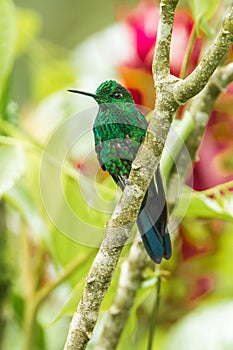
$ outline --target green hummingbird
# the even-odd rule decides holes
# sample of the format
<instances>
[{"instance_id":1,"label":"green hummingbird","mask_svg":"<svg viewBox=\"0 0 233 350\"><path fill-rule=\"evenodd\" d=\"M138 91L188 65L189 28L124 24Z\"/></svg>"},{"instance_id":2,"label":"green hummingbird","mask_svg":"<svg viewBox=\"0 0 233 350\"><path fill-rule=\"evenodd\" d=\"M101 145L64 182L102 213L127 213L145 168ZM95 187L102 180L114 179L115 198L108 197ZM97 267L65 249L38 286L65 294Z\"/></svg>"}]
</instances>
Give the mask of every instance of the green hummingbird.
<instances>
[{"instance_id":1,"label":"green hummingbird","mask_svg":"<svg viewBox=\"0 0 233 350\"><path fill-rule=\"evenodd\" d=\"M93 97L98 104L99 108L94 124L93 129L95 144L95 149L99 163L103 170L108 172L119 187L123 190L127 182L131 169L132 163L145 136L148 124L145 117L135 104L131 93L125 88L114 80L109 80L102 83L97 89L95 94L78 90L70 89L68 91ZM137 223L145 249L153 261L159 264L163 258L168 259L171 257L171 246L170 237L167 228L167 208L164 191L159 165L155 174L156 186L153 178L150 183L139 212Z\"/></svg>"}]
</instances>

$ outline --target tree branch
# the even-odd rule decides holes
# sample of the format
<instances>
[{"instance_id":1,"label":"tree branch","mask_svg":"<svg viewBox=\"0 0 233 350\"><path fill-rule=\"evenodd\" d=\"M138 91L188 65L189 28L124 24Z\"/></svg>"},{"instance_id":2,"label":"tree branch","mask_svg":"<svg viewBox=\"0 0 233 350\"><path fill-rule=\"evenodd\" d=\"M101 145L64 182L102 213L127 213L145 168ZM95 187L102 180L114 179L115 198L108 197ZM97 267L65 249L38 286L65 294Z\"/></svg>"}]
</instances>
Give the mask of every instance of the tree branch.
<instances>
[{"instance_id":1,"label":"tree branch","mask_svg":"<svg viewBox=\"0 0 233 350\"><path fill-rule=\"evenodd\" d=\"M117 291L103 328L103 330L94 349L97 350L111 350L116 348L122 332L135 299L138 288L142 280L144 270L148 265L149 259L141 242L135 241L132 246L127 260L122 265L120 278ZM187 119L190 124L190 126L185 125L186 129L192 127L192 132L186 144L192 143L193 153L193 159L200 142L200 137L202 137L208 119L202 115L205 113L208 116L216 100L219 95L233 79L233 62L225 66L217 69L213 76L210 79L204 90L194 99L190 109L191 116ZM182 179L184 182L187 175L187 164L186 161L183 165L184 171L181 173L186 175ZM203 120L202 122L201 119L198 115L203 116ZM188 147L191 152L191 145ZM180 160L184 161L183 156ZM193 138L194 132L196 136Z\"/></svg>"},{"instance_id":2,"label":"tree branch","mask_svg":"<svg viewBox=\"0 0 233 350\"><path fill-rule=\"evenodd\" d=\"M123 246L130 235L133 226L136 220L141 204L150 181L154 173L154 170L161 155L169 128L169 123L167 123L166 131L163 127L163 120L161 119L157 127L165 130L162 136L161 130L153 132L153 126L145 137L145 142L140 148L138 155L133 163L128 183L107 225L107 232L92 266L87 278L82 298L75 313L71 322L64 350L76 349L77 350L85 349L87 343L90 339L96 322L101 303L110 283ZM158 140L153 138L156 134L161 135ZM175 1L165 1L169 5ZM170 15L167 18L170 24ZM163 30L160 24L161 32ZM170 40L170 34L168 40Z\"/></svg>"},{"instance_id":3,"label":"tree branch","mask_svg":"<svg viewBox=\"0 0 233 350\"><path fill-rule=\"evenodd\" d=\"M111 307L108 313L102 333L94 349L97 350L112 350L116 348L122 332L135 299L137 291L143 279L143 273L150 260L146 253L141 241L136 241L132 244L128 258L121 266L121 272L117 291Z\"/></svg>"},{"instance_id":4,"label":"tree branch","mask_svg":"<svg viewBox=\"0 0 233 350\"><path fill-rule=\"evenodd\" d=\"M75 313L74 314L71 322L67 339L65 346L65 349L73 349L78 350L85 349L88 342L91 338L94 327L96 323L100 306L104 296L110 284L112 276L119 258L122 248L121 244L127 239L123 232L122 238L118 242L114 236L114 230L108 229L100 249L95 258L87 278L82 298ZM111 237L117 246L113 247L110 241Z\"/></svg>"},{"instance_id":5,"label":"tree branch","mask_svg":"<svg viewBox=\"0 0 233 350\"><path fill-rule=\"evenodd\" d=\"M183 103L202 89L200 88L194 88L194 81L203 87L216 67L220 62L223 56L220 52L225 48L225 54L233 38L232 12L225 19L222 31L212 49L207 51L205 58L199 67L199 72L194 74L192 78L187 78L182 82L168 74L168 68L172 22L174 15L175 7L178 1L172 0L163 0L161 3L161 18L159 27L157 47L153 63L153 71L156 89L156 111L152 117L143 145L140 148L136 158L133 163L128 182L122 195L107 226L107 232L88 275L82 298L71 322L67 340L65 346L65 350L83 350L90 339L96 322L101 303L108 288L123 246L130 235L132 227L136 220L144 196L161 156L165 142L173 116L178 107L178 102ZM209 69L205 68L213 61L213 54L215 59L214 68ZM155 62L164 56L166 56L162 62ZM203 70L207 70L208 74L208 78ZM197 78L205 75L205 79ZM167 42L165 39L165 33L167 33ZM187 87L188 93L184 93ZM158 52L163 49L163 53ZM162 71L160 76L160 67Z\"/></svg>"},{"instance_id":6,"label":"tree branch","mask_svg":"<svg viewBox=\"0 0 233 350\"><path fill-rule=\"evenodd\" d=\"M178 2L178 0L162 0L160 3L160 17L158 27L156 42L156 47L155 51L152 65L152 69L154 76L154 82L158 82L170 75L170 48L172 32L172 28L173 26L175 9Z\"/></svg>"},{"instance_id":7,"label":"tree branch","mask_svg":"<svg viewBox=\"0 0 233 350\"><path fill-rule=\"evenodd\" d=\"M193 99L193 101L190 107L190 113L193 119L194 123L194 129L192 133L187 142L187 147L189 151L192 160L194 160L198 148L200 144L202 138L209 119L210 114L213 108L216 101L219 96L233 80L233 63L218 68L210 79L208 83L201 93Z\"/></svg>"},{"instance_id":8,"label":"tree branch","mask_svg":"<svg viewBox=\"0 0 233 350\"><path fill-rule=\"evenodd\" d=\"M233 63L230 63L225 66L218 67L201 93L194 98L190 107L188 119L186 117L186 128L192 130L187 140L185 140L185 146L192 161L195 160L197 151L199 147L212 110L216 101L219 96L233 80ZM170 209L175 204L176 198L174 198L173 193L176 193L177 184L184 183L190 170L187 166L187 160L182 149L181 149L176 160L176 168L179 169L179 176L174 168L169 178L168 193L168 198Z\"/></svg>"},{"instance_id":9,"label":"tree branch","mask_svg":"<svg viewBox=\"0 0 233 350\"><path fill-rule=\"evenodd\" d=\"M207 83L209 79L219 64L226 55L233 41L233 6L227 14L224 20L221 28L216 38L204 55L202 59L194 71L185 79L178 82L174 90L174 96L179 105L183 105L186 101L199 93L204 87Z\"/></svg>"}]
</instances>

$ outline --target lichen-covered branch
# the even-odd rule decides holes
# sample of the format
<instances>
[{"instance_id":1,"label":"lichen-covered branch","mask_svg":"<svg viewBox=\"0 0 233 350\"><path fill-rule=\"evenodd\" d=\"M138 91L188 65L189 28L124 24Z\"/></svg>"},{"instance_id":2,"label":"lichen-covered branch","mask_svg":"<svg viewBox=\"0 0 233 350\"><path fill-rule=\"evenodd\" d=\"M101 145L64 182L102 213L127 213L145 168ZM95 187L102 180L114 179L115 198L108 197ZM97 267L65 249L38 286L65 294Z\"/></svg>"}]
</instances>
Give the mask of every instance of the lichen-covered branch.
<instances>
[{"instance_id":1,"label":"lichen-covered branch","mask_svg":"<svg viewBox=\"0 0 233 350\"><path fill-rule=\"evenodd\" d=\"M131 233L132 227L136 219L137 211L140 207L140 203L138 209L132 206L132 204L143 198L143 191L136 185L129 184L125 192L116 208L108 225L106 234L88 275L82 298L75 313L71 322L65 348L67 350L73 349L78 350L85 349L87 343L90 339L96 322L100 306L104 296L110 284L117 263L119 259L122 248ZM142 181L146 191L146 179L148 182L148 177ZM132 208L132 213L130 213L130 208ZM129 199L133 198L131 203Z\"/></svg>"},{"instance_id":2,"label":"lichen-covered branch","mask_svg":"<svg viewBox=\"0 0 233 350\"><path fill-rule=\"evenodd\" d=\"M192 161L195 160L196 154L199 147L212 110L217 99L222 92L226 89L227 85L233 81L233 63L230 63L225 66L218 67L203 90L199 95L194 98L190 107L188 121L192 130L185 144L185 146ZM170 209L174 204L175 199L172 193L176 193L175 189L177 188L178 184L183 183L186 179L190 170L189 166L187 166L187 160L182 148L179 155L176 160L176 166L179 170L179 176L176 172L175 167L169 178L168 194L168 198Z\"/></svg>"},{"instance_id":3,"label":"lichen-covered branch","mask_svg":"<svg viewBox=\"0 0 233 350\"><path fill-rule=\"evenodd\" d=\"M157 35L156 42L156 48L154 53L154 57L152 65L152 69L154 76L155 83L160 81L170 75L170 46L171 42L172 30L174 20L174 16L176 5L177 7L178 0L162 0L160 3L160 16Z\"/></svg>"},{"instance_id":4,"label":"lichen-covered branch","mask_svg":"<svg viewBox=\"0 0 233 350\"><path fill-rule=\"evenodd\" d=\"M179 80L170 74L170 55L171 37L174 19L175 10L178 2L177 0L162 0L160 3L160 16L157 35L155 51L152 66L152 70L156 93L155 109L149 125L144 144L148 147L152 146L156 161L153 168L155 168L161 156L174 114L178 107L177 101L175 100L173 92L178 81Z\"/></svg>"},{"instance_id":5,"label":"lichen-covered branch","mask_svg":"<svg viewBox=\"0 0 233 350\"><path fill-rule=\"evenodd\" d=\"M182 105L189 99L198 94L204 87L207 83L209 79L222 60L226 55L233 41L233 6L227 14L224 20L221 28L216 38L212 44L203 56L200 62L196 68L188 77L183 80L180 80L176 85L174 91L174 96L177 102Z\"/></svg>"},{"instance_id":6,"label":"lichen-covered branch","mask_svg":"<svg viewBox=\"0 0 233 350\"><path fill-rule=\"evenodd\" d=\"M120 278L117 291L112 305L110 309L102 332L97 344L94 348L96 350L111 350L116 348L134 301L138 287L141 283L144 270L148 265L149 259L141 242L136 241L132 246L127 260L122 265ZM223 92L228 84L233 81L233 63L231 63L226 66L218 68L207 84L202 93L195 98L194 99L190 109L192 120L189 118L190 122L194 127L192 132L187 141L187 145L193 160L195 155L208 120L208 117L217 98L221 92ZM179 163L183 162L183 171L180 175L184 175L182 179L179 178L179 182L185 181L188 172L187 163L184 157L177 158ZM180 170L181 163L179 167Z\"/></svg>"},{"instance_id":7,"label":"lichen-covered branch","mask_svg":"<svg viewBox=\"0 0 233 350\"><path fill-rule=\"evenodd\" d=\"M111 282L112 276L119 258L123 245L127 239L127 233L121 233L119 228L117 233L114 229L108 229L106 235L93 263L88 275L82 298L74 314L71 322L67 339L65 346L65 349L74 350L78 350L85 349L88 342L91 339L93 330L96 323L101 303L106 292ZM115 233L118 237L114 237ZM111 237L113 241L111 244ZM130 230L126 231L130 233Z\"/></svg>"},{"instance_id":8,"label":"lichen-covered branch","mask_svg":"<svg viewBox=\"0 0 233 350\"><path fill-rule=\"evenodd\" d=\"M199 146L206 127L209 119L210 114L217 99L222 92L226 89L227 85L233 81L233 63L218 68L210 79L208 83L201 93L193 99L190 109L190 113L193 119L194 123L194 129L192 133L187 142L187 147L192 160L194 160L197 150Z\"/></svg>"},{"instance_id":9,"label":"lichen-covered branch","mask_svg":"<svg viewBox=\"0 0 233 350\"><path fill-rule=\"evenodd\" d=\"M110 283L123 246L130 235L145 194L161 156L173 116L179 105L184 103L191 97L201 91L220 62L225 55L233 40L233 19L232 11L227 15L219 34L214 43L206 53L197 69L188 77L182 81L170 75L168 70L171 33L175 8L178 0L161 0L161 18L159 26L157 45L153 63L153 72L156 90L156 110L152 116L144 142L141 146L132 167L128 182L122 195L107 226L107 232L87 277L82 298L73 317L64 350L84 350L92 335L93 330L96 323L100 306Z\"/></svg>"},{"instance_id":10,"label":"lichen-covered branch","mask_svg":"<svg viewBox=\"0 0 233 350\"><path fill-rule=\"evenodd\" d=\"M128 258L121 266L121 273L116 294L111 307L108 313L102 333L94 349L97 350L112 350L116 348L133 304L135 299L136 293L142 281L144 271L149 262L149 258L145 251L141 241L136 241L132 244Z\"/></svg>"}]
</instances>

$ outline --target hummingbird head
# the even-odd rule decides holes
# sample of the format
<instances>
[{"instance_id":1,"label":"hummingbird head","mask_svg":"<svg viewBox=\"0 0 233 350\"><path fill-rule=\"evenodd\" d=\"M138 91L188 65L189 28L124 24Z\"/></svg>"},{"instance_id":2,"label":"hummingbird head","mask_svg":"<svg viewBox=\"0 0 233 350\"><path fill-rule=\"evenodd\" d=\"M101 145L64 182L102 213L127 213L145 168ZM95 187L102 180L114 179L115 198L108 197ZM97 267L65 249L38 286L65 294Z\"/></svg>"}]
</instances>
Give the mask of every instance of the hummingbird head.
<instances>
[{"instance_id":1,"label":"hummingbird head","mask_svg":"<svg viewBox=\"0 0 233 350\"><path fill-rule=\"evenodd\" d=\"M78 90L70 89L68 91L81 94L88 96L90 96L94 98L98 104L113 103L117 103L121 102L126 103L134 103L132 96L128 90L114 80L110 80L103 82L97 89L95 94Z\"/></svg>"}]
</instances>

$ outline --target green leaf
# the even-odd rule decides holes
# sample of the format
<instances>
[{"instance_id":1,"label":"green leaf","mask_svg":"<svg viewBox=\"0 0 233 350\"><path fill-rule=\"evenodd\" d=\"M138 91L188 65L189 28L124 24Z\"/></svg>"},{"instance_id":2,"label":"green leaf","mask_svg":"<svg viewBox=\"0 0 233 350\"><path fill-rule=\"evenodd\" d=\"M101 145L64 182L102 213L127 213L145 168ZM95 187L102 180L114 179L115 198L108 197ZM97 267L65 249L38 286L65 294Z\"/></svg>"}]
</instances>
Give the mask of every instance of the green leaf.
<instances>
[{"instance_id":1,"label":"green leaf","mask_svg":"<svg viewBox=\"0 0 233 350\"><path fill-rule=\"evenodd\" d=\"M206 1L200 0L189 0L189 4L192 12L192 14L196 22L200 22L198 21L203 17L204 17L208 20L213 16L220 2L220 0L210 0Z\"/></svg>"},{"instance_id":2,"label":"green leaf","mask_svg":"<svg viewBox=\"0 0 233 350\"><path fill-rule=\"evenodd\" d=\"M4 330L4 339L0 341L4 342L3 343L2 349L11 349L18 350L22 349L23 344L22 330L19 326L16 320L17 319L10 319L9 323L8 321Z\"/></svg>"},{"instance_id":3,"label":"green leaf","mask_svg":"<svg viewBox=\"0 0 233 350\"><path fill-rule=\"evenodd\" d=\"M38 210L34 201L29 192L27 187L22 183L15 186L7 193L5 197L18 211L20 213L27 224L31 232L35 233L39 236L43 235L44 237L48 237L48 230L43 218Z\"/></svg>"},{"instance_id":4,"label":"green leaf","mask_svg":"<svg viewBox=\"0 0 233 350\"><path fill-rule=\"evenodd\" d=\"M197 31L202 30L208 37L212 37L213 35L213 31L211 27L208 23L208 21L212 18L216 11L220 2L220 0L210 0L206 1L200 0L189 0L189 4L191 9L193 18L194 18Z\"/></svg>"},{"instance_id":5,"label":"green leaf","mask_svg":"<svg viewBox=\"0 0 233 350\"><path fill-rule=\"evenodd\" d=\"M168 137L166 141L166 145L163 151L161 161L161 170L163 177L167 180L169 176L171 170L174 164L174 161L177 157L185 143L188 138L193 130L194 126L194 121L192 115L187 110L183 115L182 120L174 120L171 127ZM190 159L190 167L191 165L191 157ZM187 168L189 165L187 163Z\"/></svg>"},{"instance_id":6,"label":"green leaf","mask_svg":"<svg viewBox=\"0 0 233 350\"><path fill-rule=\"evenodd\" d=\"M14 7L13 3L9 0L0 0L0 11L1 15L0 22L0 99L4 90L5 83L7 79L12 66L14 54L15 40L15 26Z\"/></svg>"},{"instance_id":7,"label":"green leaf","mask_svg":"<svg viewBox=\"0 0 233 350\"><path fill-rule=\"evenodd\" d=\"M72 291L68 298L58 313L54 318L49 324L50 325L54 324L56 322L62 317L65 315L73 315L73 314L76 309L80 299L81 299L82 294L86 279L86 276L83 276L81 280L72 288Z\"/></svg>"},{"instance_id":8,"label":"green leaf","mask_svg":"<svg viewBox=\"0 0 233 350\"><path fill-rule=\"evenodd\" d=\"M34 96L37 101L39 101L45 98L51 94L65 88L69 85L75 84L76 78L75 73L72 64L69 60L69 56L67 52L59 47L47 42L42 43L38 43L34 45L30 53L32 59L34 63L32 69L32 87Z\"/></svg>"},{"instance_id":9,"label":"green leaf","mask_svg":"<svg viewBox=\"0 0 233 350\"><path fill-rule=\"evenodd\" d=\"M17 31L17 36L16 45L15 49L16 55L19 55L26 51L28 47L31 43L38 33L40 28L40 18L37 13L31 10L26 9L17 9L16 15Z\"/></svg>"},{"instance_id":10,"label":"green leaf","mask_svg":"<svg viewBox=\"0 0 233 350\"><path fill-rule=\"evenodd\" d=\"M54 227L51 233L52 244L53 244L55 254L55 258L58 260L60 265L65 266L76 256L85 251L86 247L84 247L72 240L67 237L54 226ZM87 256L88 254L88 247L87 249Z\"/></svg>"},{"instance_id":11,"label":"green leaf","mask_svg":"<svg viewBox=\"0 0 233 350\"><path fill-rule=\"evenodd\" d=\"M36 345L38 350L45 350L47 349L45 335L45 331L43 327L37 321L35 325L35 331L34 329L35 335L35 339Z\"/></svg>"},{"instance_id":12,"label":"green leaf","mask_svg":"<svg viewBox=\"0 0 233 350\"><path fill-rule=\"evenodd\" d=\"M217 193L216 190L219 187L217 186L211 190L198 192L199 191L194 191L187 187L184 187L177 206L173 214L176 217L180 217L184 212L184 203L187 208L185 213L185 217L200 217L205 218L228 219L233 220L233 196L232 192ZM187 201L190 201L188 207L187 206Z\"/></svg>"},{"instance_id":13,"label":"green leaf","mask_svg":"<svg viewBox=\"0 0 233 350\"><path fill-rule=\"evenodd\" d=\"M76 282L73 285L72 289L66 300L59 310L56 309L56 313L54 317L52 316L49 318L53 317L52 321L49 323L50 325L55 323L56 322L62 317L67 314L72 315L76 309L83 292L83 289L86 281L86 277L90 268L91 264L93 260L93 256L87 253L86 257L84 252L77 251L77 252L76 256L80 256L80 262L76 269L76 271L72 273L70 277L65 280L69 282L72 280ZM63 268L66 269L66 267Z\"/></svg>"},{"instance_id":14,"label":"green leaf","mask_svg":"<svg viewBox=\"0 0 233 350\"><path fill-rule=\"evenodd\" d=\"M123 330L122 335L120 339L119 346L120 349L135 349L136 347L136 343L134 335L136 329L138 325L138 321L137 317L136 310L132 310L129 316L125 326Z\"/></svg>"},{"instance_id":15,"label":"green leaf","mask_svg":"<svg viewBox=\"0 0 233 350\"><path fill-rule=\"evenodd\" d=\"M111 206L110 202L109 208L109 212L102 212L97 210L96 208L101 208L101 197L97 199L94 209L89 205L88 201L91 197L91 190L93 194L93 188L90 184L88 189L88 180L85 184L83 180L82 187L83 185L82 192L78 183L72 179L64 177L64 191L67 201L74 212L84 221L89 224L99 227L104 227L107 220L110 214ZM100 190L103 194L104 197L106 191L106 187L97 185ZM108 196L112 200L111 190L110 188ZM83 192L86 196L84 198ZM77 202L79 204L77 207Z\"/></svg>"},{"instance_id":16,"label":"green leaf","mask_svg":"<svg viewBox=\"0 0 233 350\"><path fill-rule=\"evenodd\" d=\"M125 326L120 339L119 346L120 349L142 349L146 348L145 343L141 346L138 346L138 341L144 339L147 343L147 338L149 334L149 329L147 324L138 318L139 310L141 307L143 310L143 303L149 300L151 306L153 304L154 296L154 291L149 288L140 288L137 292L135 300L128 319ZM140 321L142 322L140 325ZM145 317L144 320L145 322Z\"/></svg>"},{"instance_id":17,"label":"green leaf","mask_svg":"<svg viewBox=\"0 0 233 350\"><path fill-rule=\"evenodd\" d=\"M3 145L5 146L0 146L0 197L14 186L15 182L20 178L23 173L25 169L25 157L23 149L21 146L15 146L11 145L7 146Z\"/></svg>"},{"instance_id":18,"label":"green leaf","mask_svg":"<svg viewBox=\"0 0 233 350\"><path fill-rule=\"evenodd\" d=\"M199 23L199 25L197 25L197 32L200 29L204 32L207 37L211 39L214 37L214 30L208 22L208 19L206 17L202 17L202 18Z\"/></svg>"}]
</instances>

